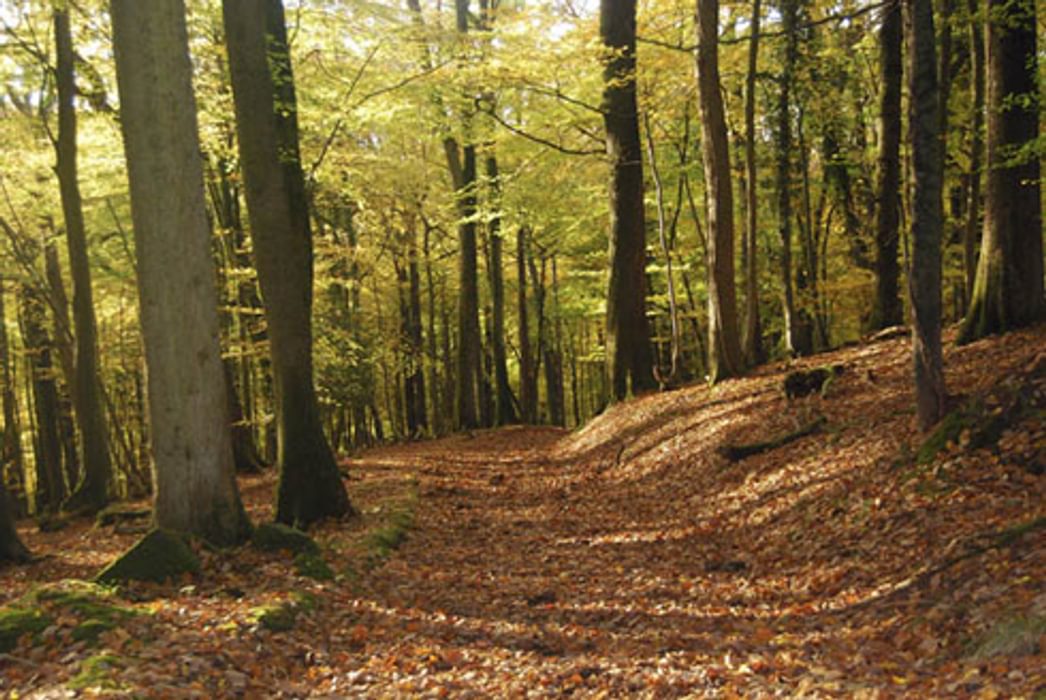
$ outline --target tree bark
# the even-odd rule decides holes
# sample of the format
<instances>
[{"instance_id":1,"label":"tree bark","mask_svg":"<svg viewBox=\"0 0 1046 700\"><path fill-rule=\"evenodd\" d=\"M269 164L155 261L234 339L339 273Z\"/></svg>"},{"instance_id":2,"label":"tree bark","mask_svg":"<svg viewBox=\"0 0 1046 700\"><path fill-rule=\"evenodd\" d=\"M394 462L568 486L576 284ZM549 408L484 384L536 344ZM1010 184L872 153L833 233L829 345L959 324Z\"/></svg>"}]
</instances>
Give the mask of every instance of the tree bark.
<instances>
[{"instance_id":1,"label":"tree bark","mask_svg":"<svg viewBox=\"0 0 1046 700\"><path fill-rule=\"evenodd\" d=\"M503 253L503 237L500 212L501 202L501 189L498 166L496 156L489 154L486 159L486 174L489 181L491 203L495 211L489 224L490 246L489 274L491 287L492 319L492 348L495 374L497 425L506 425L518 422L519 418L515 409L516 400L512 392L508 376L505 336L505 307L504 276L502 267Z\"/></svg>"},{"instance_id":2,"label":"tree bark","mask_svg":"<svg viewBox=\"0 0 1046 700\"><path fill-rule=\"evenodd\" d=\"M111 12L124 144L127 159L136 247L140 310L147 366L150 433L155 473L154 518L158 526L195 534L217 544L236 544L248 535L250 526L238 494L234 473L220 353L215 273L205 203L184 5L183 0L111 0Z\"/></svg>"},{"instance_id":3,"label":"tree bark","mask_svg":"<svg viewBox=\"0 0 1046 700\"><path fill-rule=\"evenodd\" d=\"M909 126L915 181L913 199L912 236L913 243L910 294L912 303L914 380L918 422L921 430L928 430L943 416L946 397L942 364L941 335L941 236L942 232L940 146L938 135L940 103L937 76L932 0L905 0L908 29L909 107Z\"/></svg>"},{"instance_id":4,"label":"tree bark","mask_svg":"<svg viewBox=\"0 0 1046 700\"><path fill-rule=\"evenodd\" d=\"M742 343L744 360L750 365L760 364L765 358L759 304L758 263L758 186L756 157L755 94L761 16L761 0L753 0L745 91L744 117L745 121L745 190L747 222L744 241L745 259L746 306L745 325Z\"/></svg>"},{"instance_id":5,"label":"tree bark","mask_svg":"<svg viewBox=\"0 0 1046 700\"><path fill-rule=\"evenodd\" d=\"M981 4L980 0L968 0L969 27L969 51L971 56L970 77L972 96L972 118L970 128L970 162L968 196L965 225L963 235L963 258L965 303L964 310L968 310L975 285L977 266L977 245L981 219L982 168L984 152L985 68L984 26L978 15Z\"/></svg>"},{"instance_id":6,"label":"tree bark","mask_svg":"<svg viewBox=\"0 0 1046 700\"><path fill-rule=\"evenodd\" d=\"M527 285L527 249L526 242L528 230L522 225L517 232L516 260L517 266L517 302L520 356L520 396L522 419L525 424L535 424L537 417L537 388L529 326L529 312L526 289Z\"/></svg>"},{"instance_id":7,"label":"tree bark","mask_svg":"<svg viewBox=\"0 0 1046 700\"><path fill-rule=\"evenodd\" d=\"M313 273L312 235L299 150L295 91L282 0L224 0L223 11L243 174L257 270L268 323L277 413L278 471L276 520L304 527L325 517L339 517L353 512L332 452L323 431L313 375L311 314Z\"/></svg>"},{"instance_id":8,"label":"tree bark","mask_svg":"<svg viewBox=\"0 0 1046 700\"><path fill-rule=\"evenodd\" d=\"M1030 0L989 0L986 37L987 57L987 177L984 227L980 255L971 303L960 332L960 343L1027 325L1041 318L1046 310L1043 282L1043 253L1039 158L1036 152L1029 152L1039 135L1035 4Z\"/></svg>"},{"instance_id":9,"label":"tree bark","mask_svg":"<svg viewBox=\"0 0 1046 700\"><path fill-rule=\"evenodd\" d=\"M57 168L73 287L73 318L76 344L75 367L76 378L71 387L79 432L84 478L64 506L68 510L96 512L108 503L112 479L112 470L107 422L104 410L97 344L97 332L85 229L77 170L77 122L74 102L76 94L73 47L68 9L57 9L54 14L54 27L56 43L58 108Z\"/></svg>"},{"instance_id":10,"label":"tree bark","mask_svg":"<svg viewBox=\"0 0 1046 700\"><path fill-rule=\"evenodd\" d=\"M719 78L718 57L718 28L719 0L698 0L697 13L698 47L696 53L697 79L703 133L702 146L708 205L708 234L707 238L709 371L711 381L716 382L742 373L744 368L737 329L736 295L734 273L734 242L733 201L728 138Z\"/></svg>"},{"instance_id":11,"label":"tree bark","mask_svg":"<svg viewBox=\"0 0 1046 700\"><path fill-rule=\"evenodd\" d=\"M600 0L600 36L607 53L604 70L603 109L607 152L612 164L610 187L610 236L609 243L610 273L607 303L606 357L613 398L619 400L626 398L630 387L633 395L656 389L648 323L645 308L647 282L646 278L645 223L643 193L642 154L639 136L636 91L636 0Z\"/></svg>"},{"instance_id":12,"label":"tree bark","mask_svg":"<svg viewBox=\"0 0 1046 700\"><path fill-rule=\"evenodd\" d=\"M880 150L878 158L876 232L876 300L870 326L880 329L903 323L903 310L899 294L899 269L898 260L900 209L901 84L903 71L902 50L902 13L900 3L890 3L885 7L880 32L880 75L882 83L879 124L880 134Z\"/></svg>"},{"instance_id":13,"label":"tree bark","mask_svg":"<svg viewBox=\"0 0 1046 700\"><path fill-rule=\"evenodd\" d=\"M28 561L30 557L29 551L21 541L18 535L15 525L13 508L4 484L0 478L0 562L15 562L19 563Z\"/></svg>"},{"instance_id":14,"label":"tree bark","mask_svg":"<svg viewBox=\"0 0 1046 700\"><path fill-rule=\"evenodd\" d=\"M5 485L6 470L10 469L16 475L18 484L23 483L23 462L20 441L20 429L18 417L18 407L10 356L10 346L7 333L4 285L4 278L0 273L0 393L2 397L4 424L2 439L0 446L0 486Z\"/></svg>"}]
</instances>

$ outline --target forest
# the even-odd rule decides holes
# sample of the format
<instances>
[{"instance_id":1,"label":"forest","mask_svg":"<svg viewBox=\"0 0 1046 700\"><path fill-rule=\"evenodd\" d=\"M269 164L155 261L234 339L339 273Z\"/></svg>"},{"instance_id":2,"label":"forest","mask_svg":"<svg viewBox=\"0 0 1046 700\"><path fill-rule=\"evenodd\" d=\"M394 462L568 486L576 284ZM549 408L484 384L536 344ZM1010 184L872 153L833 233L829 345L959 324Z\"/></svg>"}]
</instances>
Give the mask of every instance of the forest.
<instances>
[{"instance_id":1,"label":"forest","mask_svg":"<svg viewBox=\"0 0 1046 700\"><path fill-rule=\"evenodd\" d=\"M1037 697L1046 691L1046 308L1042 215L1039 44L1046 8L1032 0L0 0L0 694L16 697L323 697L590 696Z\"/></svg>"}]
</instances>

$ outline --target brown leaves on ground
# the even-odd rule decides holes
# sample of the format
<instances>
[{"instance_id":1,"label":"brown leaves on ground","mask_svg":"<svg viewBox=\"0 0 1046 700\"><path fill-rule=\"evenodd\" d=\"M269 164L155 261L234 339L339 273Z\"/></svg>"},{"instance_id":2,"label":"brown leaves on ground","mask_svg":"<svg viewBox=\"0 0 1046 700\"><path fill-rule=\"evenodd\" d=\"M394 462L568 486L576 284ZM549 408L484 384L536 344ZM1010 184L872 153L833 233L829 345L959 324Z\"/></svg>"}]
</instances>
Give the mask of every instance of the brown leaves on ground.
<instances>
[{"instance_id":1,"label":"brown leaves on ground","mask_svg":"<svg viewBox=\"0 0 1046 700\"><path fill-rule=\"evenodd\" d=\"M354 499L365 522L328 524L315 532L340 580L323 584L296 577L287 558L253 552L205 553L205 575L197 581L129 588L122 595L153 614L107 634L99 648L75 650L51 643L0 657L1 691L58 690L79 670L85 657L107 650L120 658L110 675L124 692L167 697L432 696L736 697L753 695L1030 697L1046 688L1042 616L1046 614L1044 477L1030 468L1046 446L1041 410L1006 431L995 448L968 450L959 439L927 466L917 465L906 339L861 346L793 364L808 368L831 362L847 366L824 394L788 403L779 388L785 368L777 365L712 389L700 386L620 404L579 432L516 428L371 451L350 463ZM35 581L91 575L130 541L78 524L62 533L22 532L43 562L0 571L0 599L12 599ZM948 388L957 395L984 392L1023 367L1046 342L1046 327L947 351ZM370 568L361 565L360 539L416 478L419 495L413 530L402 547ZM716 449L726 442L755 442L788 432L819 413L827 418L825 430L733 464ZM292 600L295 590L313 594L287 633L262 630L251 615L260 606ZM255 519L266 518L270 476L242 482ZM981 640L1007 624L1026 636L1021 644L985 646Z\"/></svg>"}]
</instances>

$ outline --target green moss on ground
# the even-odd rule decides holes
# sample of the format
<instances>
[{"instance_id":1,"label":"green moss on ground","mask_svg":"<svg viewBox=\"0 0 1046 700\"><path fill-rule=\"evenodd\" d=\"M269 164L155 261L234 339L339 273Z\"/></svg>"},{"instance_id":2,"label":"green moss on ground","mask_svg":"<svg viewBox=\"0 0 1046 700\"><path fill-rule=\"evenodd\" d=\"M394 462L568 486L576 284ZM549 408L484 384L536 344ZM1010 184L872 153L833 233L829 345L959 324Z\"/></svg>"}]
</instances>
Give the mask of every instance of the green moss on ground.
<instances>
[{"instance_id":1,"label":"green moss on ground","mask_svg":"<svg viewBox=\"0 0 1046 700\"><path fill-rule=\"evenodd\" d=\"M120 557L98 574L96 580L103 583L113 583L135 580L158 582L177 578L187 573L195 574L200 572L200 562L185 538L178 534L167 530L155 529L147 534Z\"/></svg>"},{"instance_id":2,"label":"green moss on ground","mask_svg":"<svg viewBox=\"0 0 1046 700\"><path fill-rule=\"evenodd\" d=\"M68 683L69 689L77 691L84 691L89 689L110 690L119 690L121 687L117 680L113 678L113 672L122 669L123 661L116 655L109 653L100 653L85 659L81 664L79 672Z\"/></svg>"},{"instance_id":3,"label":"green moss on ground","mask_svg":"<svg viewBox=\"0 0 1046 700\"><path fill-rule=\"evenodd\" d=\"M52 624L53 618L42 611L38 609L9 606L0 609L0 653L8 653L18 645L18 640L27 635L37 635Z\"/></svg>"},{"instance_id":4,"label":"green moss on ground","mask_svg":"<svg viewBox=\"0 0 1046 700\"><path fill-rule=\"evenodd\" d=\"M282 632L291 630L294 626L298 611L293 603L286 602L279 604L263 606L253 609L252 614L255 620L262 628L275 632Z\"/></svg>"},{"instance_id":5,"label":"green moss on ground","mask_svg":"<svg viewBox=\"0 0 1046 700\"><path fill-rule=\"evenodd\" d=\"M308 554L314 556L320 556L320 549L316 542L305 533L299 529L278 523L265 523L256 527L253 533L251 542L254 547L263 551L289 551L295 554Z\"/></svg>"},{"instance_id":6,"label":"green moss on ground","mask_svg":"<svg viewBox=\"0 0 1046 700\"><path fill-rule=\"evenodd\" d=\"M1020 616L998 622L984 635L976 646L972 656L981 660L999 656L1021 656L1041 653L1040 639L1046 634L1046 615L1034 615Z\"/></svg>"},{"instance_id":7,"label":"green moss on ground","mask_svg":"<svg viewBox=\"0 0 1046 700\"><path fill-rule=\"evenodd\" d=\"M334 572L323 558L319 555L302 552L295 557L294 562L296 571L299 575L321 581L326 581L334 579Z\"/></svg>"}]
</instances>

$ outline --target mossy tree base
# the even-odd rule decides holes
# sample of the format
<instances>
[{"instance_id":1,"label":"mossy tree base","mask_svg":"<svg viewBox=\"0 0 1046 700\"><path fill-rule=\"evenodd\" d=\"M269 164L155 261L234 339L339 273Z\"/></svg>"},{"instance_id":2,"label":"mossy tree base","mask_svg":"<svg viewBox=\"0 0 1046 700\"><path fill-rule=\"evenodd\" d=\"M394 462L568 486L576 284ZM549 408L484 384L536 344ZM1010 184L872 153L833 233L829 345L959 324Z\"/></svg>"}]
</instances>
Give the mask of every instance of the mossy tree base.
<instances>
[{"instance_id":1,"label":"mossy tree base","mask_svg":"<svg viewBox=\"0 0 1046 700\"><path fill-rule=\"evenodd\" d=\"M263 551L289 551L295 554L306 554L319 557L320 549L316 542L305 533L299 529L279 523L266 523L258 526L254 531L251 542L254 547Z\"/></svg>"},{"instance_id":2,"label":"mossy tree base","mask_svg":"<svg viewBox=\"0 0 1046 700\"><path fill-rule=\"evenodd\" d=\"M180 577L185 574L195 574L200 572L200 562L187 541L182 535L166 530L158 529L150 532L120 557L98 574L96 580L103 583L115 583L133 580L159 582Z\"/></svg>"}]
</instances>

